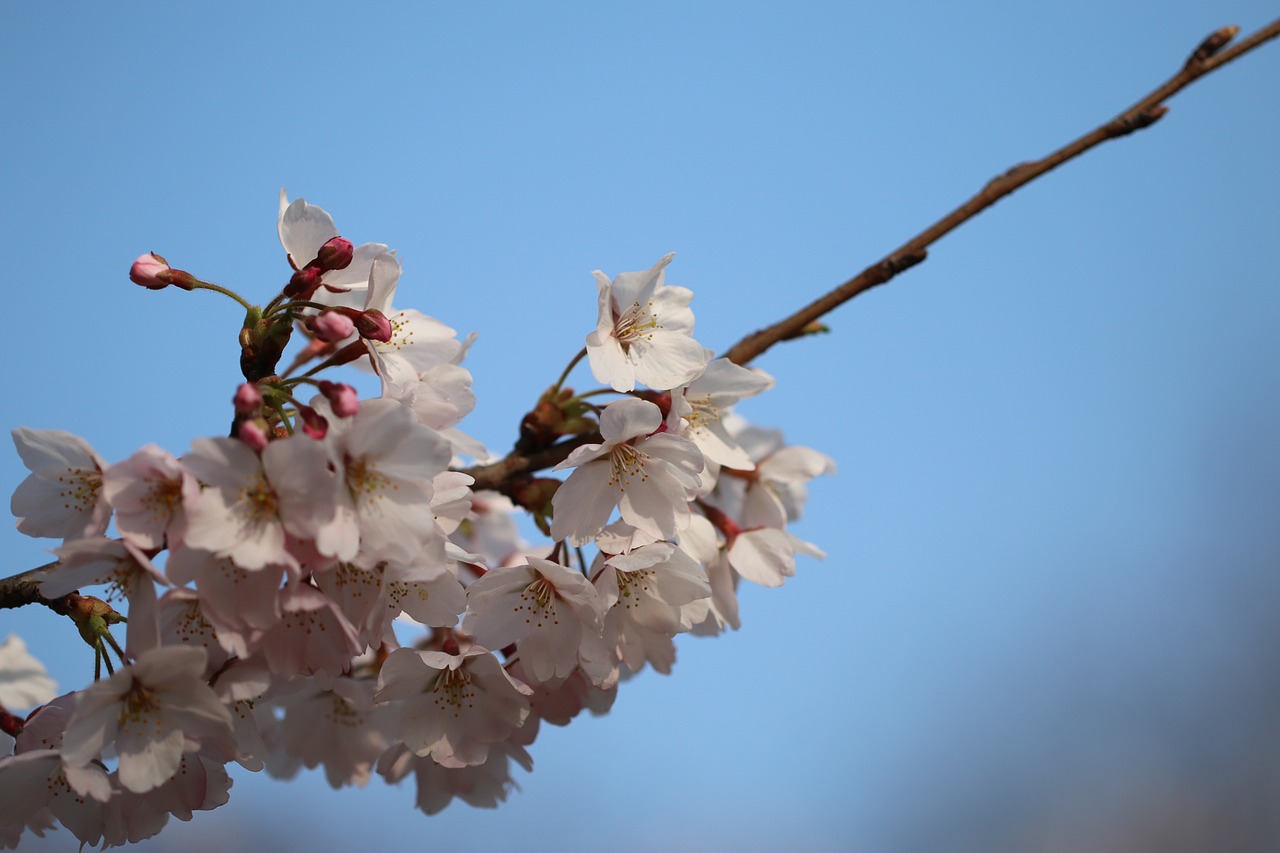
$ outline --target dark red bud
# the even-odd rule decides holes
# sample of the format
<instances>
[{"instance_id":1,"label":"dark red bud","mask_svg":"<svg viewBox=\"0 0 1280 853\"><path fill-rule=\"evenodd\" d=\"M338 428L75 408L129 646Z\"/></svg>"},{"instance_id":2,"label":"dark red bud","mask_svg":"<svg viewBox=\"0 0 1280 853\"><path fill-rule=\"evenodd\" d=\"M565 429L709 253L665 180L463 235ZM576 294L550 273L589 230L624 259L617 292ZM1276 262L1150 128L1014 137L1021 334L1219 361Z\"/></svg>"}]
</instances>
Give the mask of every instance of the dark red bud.
<instances>
[{"instance_id":1,"label":"dark red bud","mask_svg":"<svg viewBox=\"0 0 1280 853\"><path fill-rule=\"evenodd\" d=\"M354 247L350 241L342 237L338 236L327 241L320 249L315 262L317 266L326 271L343 269L350 265L353 259Z\"/></svg>"}]
</instances>

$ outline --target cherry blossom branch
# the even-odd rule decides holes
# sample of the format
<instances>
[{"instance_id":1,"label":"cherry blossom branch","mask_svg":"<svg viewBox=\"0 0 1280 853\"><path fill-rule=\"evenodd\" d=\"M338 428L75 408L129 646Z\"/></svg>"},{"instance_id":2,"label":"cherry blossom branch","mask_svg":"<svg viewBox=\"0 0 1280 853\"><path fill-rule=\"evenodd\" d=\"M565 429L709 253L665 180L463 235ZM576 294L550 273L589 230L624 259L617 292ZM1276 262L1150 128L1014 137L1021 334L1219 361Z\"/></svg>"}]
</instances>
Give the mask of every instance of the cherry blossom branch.
<instances>
[{"instance_id":1,"label":"cherry blossom branch","mask_svg":"<svg viewBox=\"0 0 1280 853\"><path fill-rule=\"evenodd\" d=\"M1178 73L1118 116L1041 159L1020 163L990 181L974 196L894 251L818 299L783 320L746 336L722 355L737 364L745 365L777 343L804 335L817 320L857 295L889 281L902 272L927 259L927 247L1012 192L1044 174L1106 141L1122 137L1152 125L1169 111L1163 102L1196 80L1280 35L1279 19L1225 50L1221 50L1239 31L1238 27L1225 27L1212 33L1196 48Z\"/></svg>"},{"instance_id":2,"label":"cherry blossom branch","mask_svg":"<svg viewBox=\"0 0 1280 853\"><path fill-rule=\"evenodd\" d=\"M1224 51L1224 47L1240 30L1235 26L1224 27L1211 34L1196 48L1178 73L1118 116L1041 159L1020 163L988 182L977 194L873 265L785 319L744 337L722 355L731 361L745 365L777 343L813 332L818 319L861 293L886 282L926 259L928 246L1027 183L1108 140L1119 138L1154 124L1169 111L1163 102L1198 79L1280 35L1280 18ZM580 444L601 440L598 436L583 436L527 454L517 449L500 461L465 469L475 480L474 488L506 490L511 480L559 464Z\"/></svg>"}]
</instances>

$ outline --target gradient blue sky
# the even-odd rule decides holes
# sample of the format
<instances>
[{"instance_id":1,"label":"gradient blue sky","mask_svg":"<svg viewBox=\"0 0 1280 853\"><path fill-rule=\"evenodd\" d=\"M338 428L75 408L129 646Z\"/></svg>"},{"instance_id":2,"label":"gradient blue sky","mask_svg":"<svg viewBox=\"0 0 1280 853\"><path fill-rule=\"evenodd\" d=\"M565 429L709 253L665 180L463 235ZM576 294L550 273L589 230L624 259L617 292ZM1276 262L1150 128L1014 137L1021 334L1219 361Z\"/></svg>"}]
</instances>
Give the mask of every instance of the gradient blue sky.
<instances>
[{"instance_id":1,"label":"gradient blue sky","mask_svg":"<svg viewBox=\"0 0 1280 853\"><path fill-rule=\"evenodd\" d=\"M542 731L523 790L496 812L455 805L432 819L413 810L411 786L332 792L317 773L285 784L238 771L230 806L171 827L148 850L304 849L595 850L1016 851L1056 842L1063 849L1121 849L1151 825L1218 839L1215 806L1277 790L1276 562L1278 557L1280 228L1280 44L1272 44L1182 93L1159 126L1102 148L1025 188L935 246L927 263L828 317L832 334L782 346L759 361L779 385L743 413L837 459L839 473L816 484L798 534L829 551L780 590L745 589L742 631L714 640L685 639L672 677L646 673L625 686L611 715ZM0 225L8 236L14 338L0 383L5 425L73 430L114 462L151 440L181 454L197 436L223 433L237 373L237 308L210 293L144 292L126 279L131 259L151 249L183 268L265 302L287 275L274 230L279 187L329 209L348 238L390 243L405 260L399 301L480 336L468 359L481 403L463 426L498 452L595 323L592 270L640 270L674 250L668 281L694 289L699 341L720 350L862 269L1015 163L1041 155L1117 113L1171 74L1206 33L1231 22L1252 31L1275 15L1273 3L579 3L5 4ZM92 657L49 612L0 613L0 635L16 629L68 689L89 677ZM0 536L9 574L46 561L45 546L8 528ZM14 453L0 453L0 483L12 490L27 473Z\"/></svg>"}]
</instances>

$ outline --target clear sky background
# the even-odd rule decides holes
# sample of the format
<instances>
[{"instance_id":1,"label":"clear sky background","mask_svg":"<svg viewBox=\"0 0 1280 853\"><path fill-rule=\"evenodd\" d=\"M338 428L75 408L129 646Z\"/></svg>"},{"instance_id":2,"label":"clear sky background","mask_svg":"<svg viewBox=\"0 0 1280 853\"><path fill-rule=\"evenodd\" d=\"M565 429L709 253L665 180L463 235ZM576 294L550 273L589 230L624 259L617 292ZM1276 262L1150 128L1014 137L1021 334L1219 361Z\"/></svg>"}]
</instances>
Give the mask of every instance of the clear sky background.
<instances>
[{"instance_id":1,"label":"clear sky background","mask_svg":"<svg viewBox=\"0 0 1280 853\"><path fill-rule=\"evenodd\" d=\"M682 638L673 676L645 673L623 687L612 714L542 731L520 791L496 812L456 804L431 819L412 809L412 785L332 792L317 772L283 783L237 770L230 805L170 828L144 850L329 849L800 851L1249 850L1280 844L1280 666L1277 647L1280 468L1280 260L1280 44L1272 44L1184 91L1157 127L1108 145L1030 185L935 245L927 262L829 316L832 334L781 346L758 361L779 383L742 413L838 460L839 473L816 483L798 534L828 550L779 590L744 589L742 630L714 640ZM675 250L667 281L693 288L698 340L720 351L875 261L1013 164L1042 155L1116 114L1173 73L1205 34L1228 23L1254 30L1275 15L1274 3L1170 2L633 3L6 3L0 13L0 224L8 247L10 340L0 382L4 427L67 428L116 462L152 440L180 454L196 437L223 433L237 376L237 307L211 293L148 292L127 281L129 263L146 250L263 303L288 277L274 230L279 187L329 209L346 237L390 243L405 260L398 301L480 336L467 361L481 402L463 427L499 453L511 446L519 419L595 326L593 270L634 271ZM68 689L90 678L93 657L50 612L0 612L0 634L18 630ZM7 574L45 562L47 546L6 526L0 541ZM14 452L0 453L0 482L11 491L27 473Z\"/></svg>"}]
</instances>

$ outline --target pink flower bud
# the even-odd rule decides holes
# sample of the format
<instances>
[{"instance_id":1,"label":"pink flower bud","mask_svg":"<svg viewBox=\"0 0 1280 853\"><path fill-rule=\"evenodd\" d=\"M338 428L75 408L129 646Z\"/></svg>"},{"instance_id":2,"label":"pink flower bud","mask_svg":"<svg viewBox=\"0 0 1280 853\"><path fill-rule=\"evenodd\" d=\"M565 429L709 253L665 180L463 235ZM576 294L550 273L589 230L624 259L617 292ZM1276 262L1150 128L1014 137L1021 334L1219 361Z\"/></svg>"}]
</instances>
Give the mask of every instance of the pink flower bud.
<instances>
[{"instance_id":1,"label":"pink flower bud","mask_svg":"<svg viewBox=\"0 0 1280 853\"><path fill-rule=\"evenodd\" d=\"M163 257L152 252L139 256L133 263L130 270L130 279L135 283L150 289L163 289L169 285L167 274L171 269Z\"/></svg>"},{"instance_id":2,"label":"pink flower bud","mask_svg":"<svg viewBox=\"0 0 1280 853\"><path fill-rule=\"evenodd\" d=\"M237 414L247 416L255 414L262 404L263 396L257 384L245 382L238 386L232 401Z\"/></svg>"},{"instance_id":3,"label":"pink flower bud","mask_svg":"<svg viewBox=\"0 0 1280 853\"><path fill-rule=\"evenodd\" d=\"M355 333L355 325L349 317L334 311L325 311L316 317L309 325L316 337L322 341L333 342L342 340Z\"/></svg>"},{"instance_id":4,"label":"pink flower bud","mask_svg":"<svg viewBox=\"0 0 1280 853\"><path fill-rule=\"evenodd\" d=\"M307 406L299 406L298 412L303 421L303 430L311 439L320 440L327 436L328 423L326 419L312 408Z\"/></svg>"},{"instance_id":5,"label":"pink flower bud","mask_svg":"<svg viewBox=\"0 0 1280 853\"><path fill-rule=\"evenodd\" d=\"M317 384L320 391L330 403L335 414L343 418L355 416L359 410L358 393L353 386L343 383L338 383L322 380Z\"/></svg>"},{"instance_id":6,"label":"pink flower bud","mask_svg":"<svg viewBox=\"0 0 1280 853\"><path fill-rule=\"evenodd\" d=\"M350 265L353 259L354 251L353 243L344 238L339 236L330 239L320 248L315 262L321 269L326 271L343 269Z\"/></svg>"},{"instance_id":7,"label":"pink flower bud","mask_svg":"<svg viewBox=\"0 0 1280 853\"><path fill-rule=\"evenodd\" d=\"M131 281L150 289L162 289L171 284L185 290L192 290L201 282L189 273L171 268L163 257L152 252L141 256L131 266L130 275Z\"/></svg>"},{"instance_id":8,"label":"pink flower bud","mask_svg":"<svg viewBox=\"0 0 1280 853\"><path fill-rule=\"evenodd\" d=\"M262 451L268 444L268 436L262 424L256 420L247 420L240 423L237 433L237 438L256 451Z\"/></svg>"}]
</instances>

